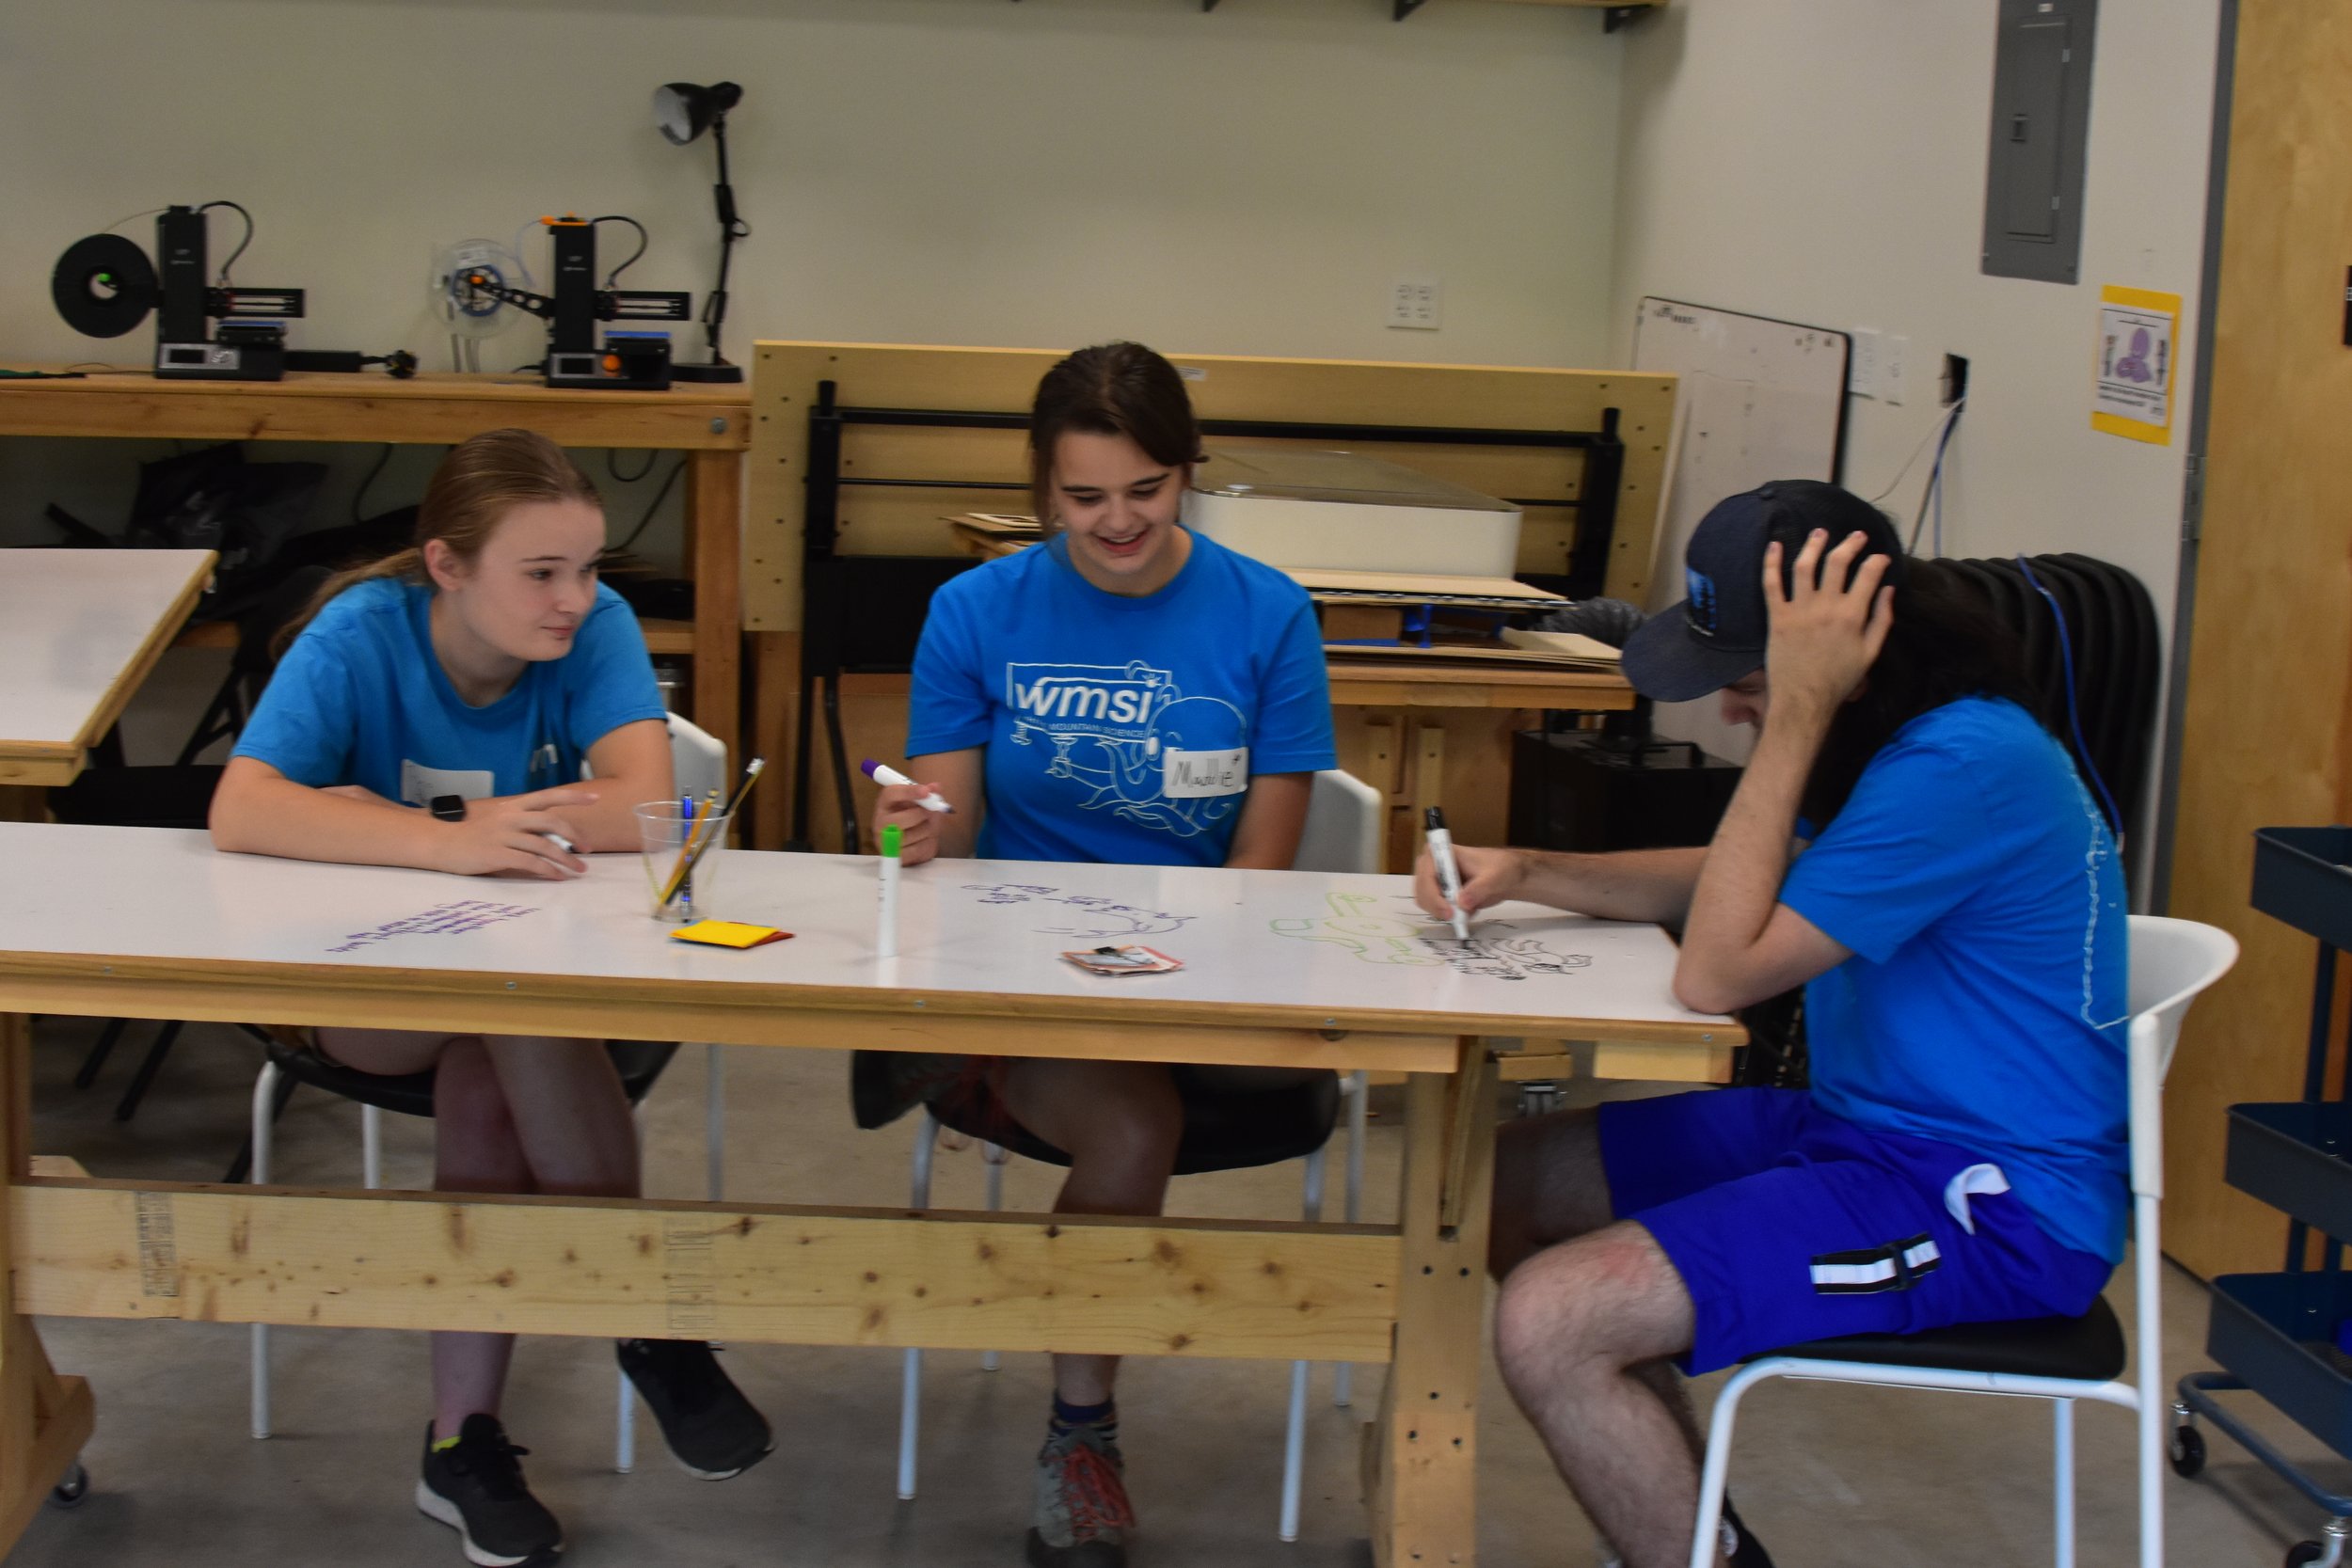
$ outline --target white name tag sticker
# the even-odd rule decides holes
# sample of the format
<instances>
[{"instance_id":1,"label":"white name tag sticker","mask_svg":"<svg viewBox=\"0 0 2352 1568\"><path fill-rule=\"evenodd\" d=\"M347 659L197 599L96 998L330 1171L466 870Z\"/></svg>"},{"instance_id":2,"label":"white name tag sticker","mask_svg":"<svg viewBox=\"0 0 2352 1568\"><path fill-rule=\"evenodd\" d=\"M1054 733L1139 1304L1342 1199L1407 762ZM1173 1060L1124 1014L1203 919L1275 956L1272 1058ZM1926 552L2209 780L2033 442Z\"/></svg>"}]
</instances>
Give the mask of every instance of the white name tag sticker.
<instances>
[{"instance_id":1,"label":"white name tag sticker","mask_svg":"<svg viewBox=\"0 0 2352 1568\"><path fill-rule=\"evenodd\" d=\"M1162 752L1163 773L1162 796L1166 799L1192 799L1230 796L1246 792L1248 783L1248 749L1245 747L1228 750L1200 751L1168 750Z\"/></svg>"}]
</instances>

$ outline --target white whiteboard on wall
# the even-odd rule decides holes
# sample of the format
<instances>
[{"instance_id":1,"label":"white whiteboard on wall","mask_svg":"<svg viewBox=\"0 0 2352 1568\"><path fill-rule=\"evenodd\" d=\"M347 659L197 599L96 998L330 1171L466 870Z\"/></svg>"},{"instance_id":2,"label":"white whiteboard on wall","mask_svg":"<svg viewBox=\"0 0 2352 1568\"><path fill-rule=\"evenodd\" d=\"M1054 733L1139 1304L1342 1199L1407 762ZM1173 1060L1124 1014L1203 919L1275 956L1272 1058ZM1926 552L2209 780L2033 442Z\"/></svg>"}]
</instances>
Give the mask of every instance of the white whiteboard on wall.
<instances>
[{"instance_id":1,"label":"white whiteboard on wall","mask_svg":"<svg viewBox=\"0 0 2352 1568\"><path fill-rule=\"evenodd\" d=\"M1778 479L1837 480L1841 468L1846 383L1851 344L1845 332L1646 295L1638 304L1632 368L1677 375L1679 389L1667 500L1657 538L1649 611L1666 609L1683 597L1680 554L1701 516L1724 498ZM1744 760L1751 736L1720 724L1712 698L1692 704L1660 705L1657 728L1671 738L1693 740L1718 754Z\"/></svg>"}]
</instances>

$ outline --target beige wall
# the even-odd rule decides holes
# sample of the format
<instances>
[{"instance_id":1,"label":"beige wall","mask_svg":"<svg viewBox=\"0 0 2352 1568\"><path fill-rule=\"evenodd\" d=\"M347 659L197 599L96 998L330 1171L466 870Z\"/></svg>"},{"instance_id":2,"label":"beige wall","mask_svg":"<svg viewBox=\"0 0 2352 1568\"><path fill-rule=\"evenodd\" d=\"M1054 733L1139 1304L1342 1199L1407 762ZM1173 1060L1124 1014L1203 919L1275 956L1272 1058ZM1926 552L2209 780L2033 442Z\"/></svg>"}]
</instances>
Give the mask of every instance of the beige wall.
<instances>
[{"instance_id":1,"label":"beige wall","mask_svg":"<svg viewBox=\"0 0 2352 1568\"><path fill-rule=\"evenodd\" d=\"M433 245L475 233L502 237L547 210L631 213L653 229L653 248L625 279L636 287L705 289L713 259L709 148L674 149L653 128L647 99L660 81L734 78L747 88L731 134L740 201L756 232L741 248L728 341L739 351L756 337L1051 346L1122 334L1196 351L1583 366L1605 356L1621 38L1605 38L1594 13L1448 0L1395 25L1387 0L1233 0L1210 16L1187 0L9 0L0 13L0 354L66 359L140 353L148 333L103 344L72 335L49 307L48 273L66 244L124 214L175 200L239 199L261 224L238 278L310 291L298 346L414 348L437 369L448 356L421 305ZM0 442L0 540L40 538L39 503L54 497L114 521L128 499L115 460ZM1401 273L1435 273L1445 285L1443 330L1407 333L1382 325L1390 282ZM413 496L429 457L405 452L372 500ZM537 357L539 339L529 329L489 345L501 366Z\"/></svg>"},{"instance_id":2,"label":"beige wall","mask_svg":"<svg viewBox=\"0 0 2352 1568\"><path fill-rule=\"evenodd\" d=\"M2093 433L2088 408L2099 285L2116 283L2185 295L2183 352L2192 351L2202 234L2217 16L2217 0L2128 0L2101 8L2092 95L2080 285L2067 286L1982 276L1979 260L1994 46L1993 0L1677 0L1671 10L1628 33L1613 326L1616 353L1629 354L1635 300L1651 293L1839 328L1869 327L1910 338L1909 396L1900 407L1863 399L1851 402L1846 481L1866 496L1881 491L1936 419L1935 374L1947 349L1971 359L1970 402L1947 465L1944 536L1948 555L2074 550L2123 564L2146 583L2169 624L2176 575L2186 433L2184 408L2169 448ZM1908 521L1926 475L1924 458L1885 503Z\"/></svg>"}]
</instances>

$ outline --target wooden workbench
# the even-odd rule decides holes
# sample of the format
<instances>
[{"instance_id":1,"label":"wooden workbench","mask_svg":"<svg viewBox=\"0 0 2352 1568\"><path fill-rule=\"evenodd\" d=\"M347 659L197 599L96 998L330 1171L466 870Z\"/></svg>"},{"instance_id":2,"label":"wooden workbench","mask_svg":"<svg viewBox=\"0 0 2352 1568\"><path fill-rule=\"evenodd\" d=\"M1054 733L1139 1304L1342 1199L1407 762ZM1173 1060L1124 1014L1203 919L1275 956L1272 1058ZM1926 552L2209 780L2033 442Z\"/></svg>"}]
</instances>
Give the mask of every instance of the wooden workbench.
<instances>
[{"instance_id":1,"label":"wooden workbench","mask_svg":"<svg viewBox=\"0 0 2352 1568\"><path fill-rule=\"evenodd\" d=\"M680 384L664 392L559 390L517 375L427 373L401 382L378 373L290 373L280 382L163 381L145 372L95 372L84 379L0 381L0 436L446 444L503 425L533 428L568 448L674 449L687 456L685 509L688 569L697 587L693 623L648 621L647 641L655 654L692 657L692 720L739 754L742 616L740 580L742 455L748 447L748 388ZM233 627L205 627L192 639L203 646L233 644Z\"/></svg>"},{"instance_id":2,"label":"wooden workbench","mask_svg":"<svg viewBox=\"0 0 2352 1568\"><path fill-rule=\"evenodd\" d=\"M650 919L636 856L602 856L573 883L523 883L218 854L199 832L0 824L0 861L28 883L73 895L0 905L0 1240L14 1294L0 1328L1 1549L70 1463L92 1425L89 1387L49 1369L32 1314L870 1345L1388 1363L1388 1387L1365 1455L1375 1551L1382 1565L1470 1565L1475 1553L1475 1437L1496 1077L1491 1037L1625 1041L1645 1072L1721 1078L1739 1025L1681 1008L1670 995L1675 949L1661 931L1511 905L1484 915L1468 949L1420 916L1401 878L945 860L905 874L897 958L874 956L874 861L731 851L722 913L798 931L795 940L739 954L675 943ZM1402 1070L1408 1074L1400 1223L1381 1226L1035 1215L144 1183L34 1174L27 1141L29 1012L717 1041L766 1047L865 1048ZM1185 959L1181 973L1106 982L1060 960L1061 949L1136 934Z\"/></svg>"},{"instance_id":3,"label":"wooden workbench","mask_svg":"<svg viewBox=\"0 0 2352 1568\"><path fill-rule=\"evenodd\" d=\"M61 787L76 778L195 608L217 559L210 550L20 549L0 553L0 789Z\"/></svg>"}]
</instances>

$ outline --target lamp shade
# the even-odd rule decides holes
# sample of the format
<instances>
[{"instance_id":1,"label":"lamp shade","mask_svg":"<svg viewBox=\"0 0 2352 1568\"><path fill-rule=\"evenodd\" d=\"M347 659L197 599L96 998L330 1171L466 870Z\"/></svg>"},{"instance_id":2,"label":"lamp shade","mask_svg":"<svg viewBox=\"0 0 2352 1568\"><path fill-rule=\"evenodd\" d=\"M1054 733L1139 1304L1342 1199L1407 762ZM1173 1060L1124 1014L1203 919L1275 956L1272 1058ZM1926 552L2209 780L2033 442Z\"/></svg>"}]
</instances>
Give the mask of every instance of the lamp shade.
<instances>
[{"instance_id":1,"label":"lamp shade","mask_svg":"<svg viewBox=\"0 0 2352 1568\"><path fill-rule=\"evenodd\" d=\"M664 137L681 147L694 140L741 101L741 87L729 81L705 86L673 82L657 88L653 96L656 121Z\"/></svg>"}]
</instances>

